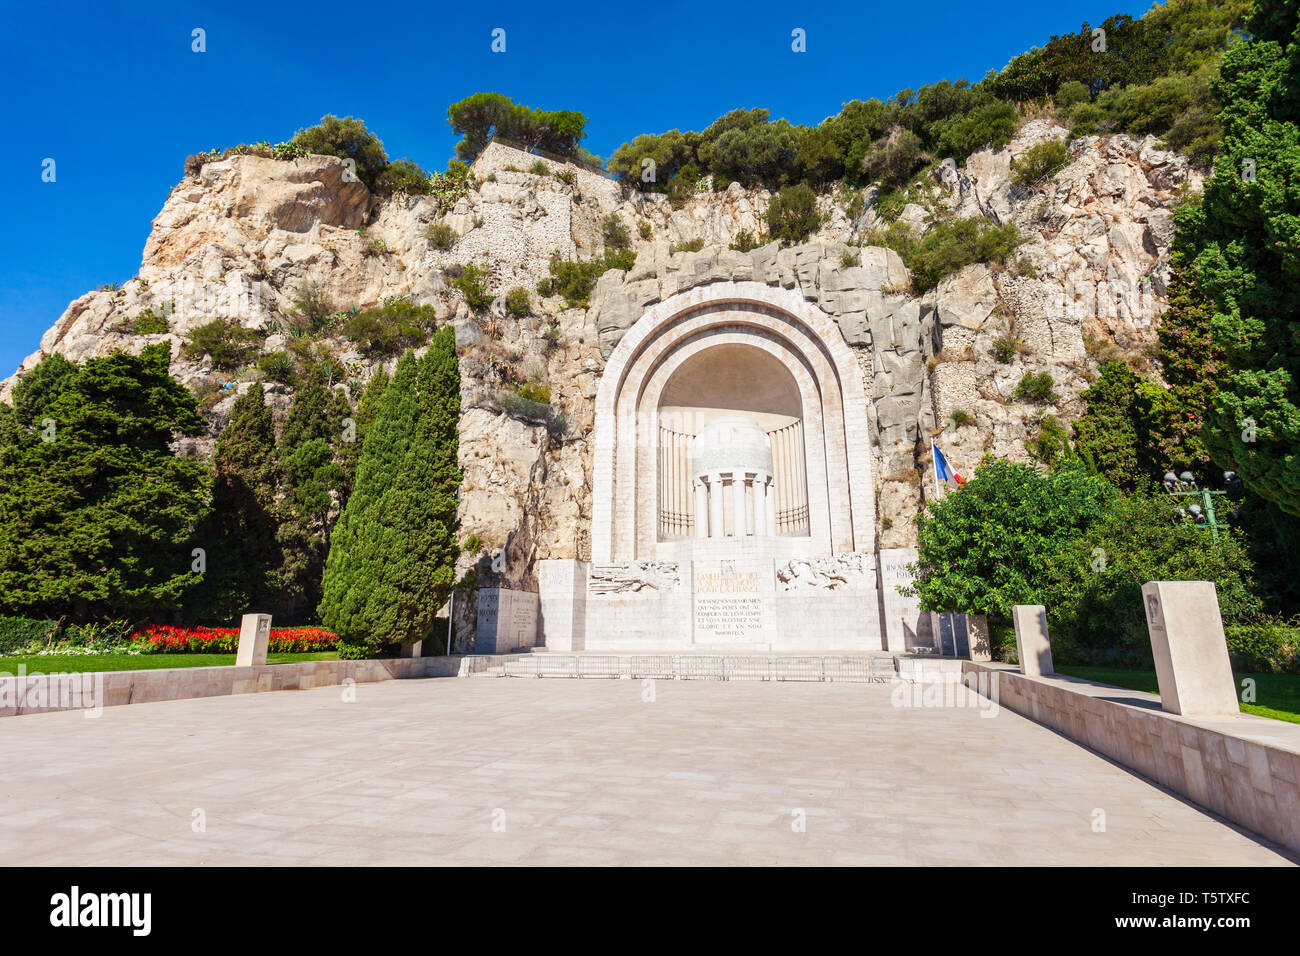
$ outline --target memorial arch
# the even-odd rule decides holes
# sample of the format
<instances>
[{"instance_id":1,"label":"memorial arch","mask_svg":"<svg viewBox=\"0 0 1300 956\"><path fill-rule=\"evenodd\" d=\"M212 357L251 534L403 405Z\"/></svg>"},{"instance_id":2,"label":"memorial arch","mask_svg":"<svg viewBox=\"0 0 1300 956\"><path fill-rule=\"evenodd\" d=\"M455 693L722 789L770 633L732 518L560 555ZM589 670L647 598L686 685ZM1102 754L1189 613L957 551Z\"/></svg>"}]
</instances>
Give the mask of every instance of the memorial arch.
<instances>
[{"instance_id":1,"label":"memorial arch","mask_svg":"<svg viewBox=\"0 0 1300 956\"><path fill-rule=\"evenodd\" d=\"M777 651L878 650L884 648L864 374L835 322L796 293L748 281L701 286L653 306L624 334L609 358L596 395L591 560L544 560L537 567L546 647L559 650L756 652Z\"/></svg>"},{"instance_id":2,"label":"memorial arch","mask_svg":"<svg viewBox=\"0 0 1300 956\"><path fill-rule=\"evenodd\" d=\"M622 338L607 363L596 401L592 563L687 560L731 546L785 560L874 550L874 514L866 404L860 368L834 321L794 292L755 283L720 283L694 289L651 307Z\"/></svg>"}]
</instances>

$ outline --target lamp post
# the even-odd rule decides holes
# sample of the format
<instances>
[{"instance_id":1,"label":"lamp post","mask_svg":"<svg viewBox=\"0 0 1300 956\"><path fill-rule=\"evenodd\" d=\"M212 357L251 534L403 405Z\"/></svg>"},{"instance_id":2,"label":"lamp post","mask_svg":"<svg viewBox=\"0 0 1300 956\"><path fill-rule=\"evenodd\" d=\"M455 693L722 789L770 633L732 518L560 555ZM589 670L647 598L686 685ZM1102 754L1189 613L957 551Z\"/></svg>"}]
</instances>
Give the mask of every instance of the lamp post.
<instances>
[{"instance_id":1,"label":"lamp post","mask_svg":"<svg viewBox=\"0 0 1300 956\"><path fill-rule=\"evenodd\" d=\"M1236 497L1240 493L1242 486L1240 478L1232 471L1225 471L1223 479L1225 490L1214 490L1200 487L1190 471L1183 471L1180 475L1169 470L1162 479L1165 490L1174 498L1199 499L1200 503L1190 502L1186 508L1179 506L1175 513L1175 523L1190 522L1196 526L1209 528L1214 540L1218 541L1220 523L1213 503L1216 496Z\"/></svg>"}]
</instances>

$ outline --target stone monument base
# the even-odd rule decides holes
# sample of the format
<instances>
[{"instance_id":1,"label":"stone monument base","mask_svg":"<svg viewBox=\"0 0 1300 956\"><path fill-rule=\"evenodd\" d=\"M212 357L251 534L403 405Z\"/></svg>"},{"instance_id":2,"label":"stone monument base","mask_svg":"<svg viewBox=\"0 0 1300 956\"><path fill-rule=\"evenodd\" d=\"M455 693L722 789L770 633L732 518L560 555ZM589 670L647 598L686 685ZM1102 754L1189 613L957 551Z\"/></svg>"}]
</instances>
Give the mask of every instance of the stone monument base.
<instances>
[{"instance_id":1,"label":"stone monument base","mask_svg":"<svg viewBox=\"0 0 1300 956\"><path fill-rule=\"evenodd\" d=\"M714 651L722 653L885 651L876 556L859 552L817 558L789 560L764 557L761 540L718 546L716 557L708 547L696 550L696 560L677 562L646 561L591 565L576 561L541 561L539 565L542 643L555 650L662 651Z\"/></svg>"}]
</instances>

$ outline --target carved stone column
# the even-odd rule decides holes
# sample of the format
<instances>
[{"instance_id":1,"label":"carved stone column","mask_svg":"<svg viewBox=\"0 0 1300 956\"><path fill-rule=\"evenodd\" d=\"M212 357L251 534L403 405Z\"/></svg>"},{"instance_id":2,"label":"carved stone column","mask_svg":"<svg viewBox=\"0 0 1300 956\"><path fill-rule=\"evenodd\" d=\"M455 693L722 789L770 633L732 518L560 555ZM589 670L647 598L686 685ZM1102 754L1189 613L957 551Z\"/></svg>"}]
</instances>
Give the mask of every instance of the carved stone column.
<instances>
[{"instance_id":1,"label":"carved stone column","mask_svg":"<svg viewBox=\"0 0 1300 956\"><path fill-rule=\"evenodd\" d=\"M732 471L733 509L733 532L738 538L749 534L748 522L746 512L745 481L745 474L742 470Z\"/></svg>"},{"instance_id":2,"label":"carved stone column","mask_svg":"<svg viewBox=\"0 0 1300 956\"><path fill-rule=\"evenodd\" d=\"M708 490L703 480L697 479L693 482L694 494L694 510L695 538L707 538L709 534Z\"/></svg>"},{"instance_id":3,"label":"carved stone column","mask_svg":"<svg viewBox=\"0 0 1300 956\"><path fill-rule=\"evenodd\" d=\"M710 519L710 537L723 537L724 529L723 495L722 476L718 471L708 475L708 488Z\"/></svg>"}]
</instances>

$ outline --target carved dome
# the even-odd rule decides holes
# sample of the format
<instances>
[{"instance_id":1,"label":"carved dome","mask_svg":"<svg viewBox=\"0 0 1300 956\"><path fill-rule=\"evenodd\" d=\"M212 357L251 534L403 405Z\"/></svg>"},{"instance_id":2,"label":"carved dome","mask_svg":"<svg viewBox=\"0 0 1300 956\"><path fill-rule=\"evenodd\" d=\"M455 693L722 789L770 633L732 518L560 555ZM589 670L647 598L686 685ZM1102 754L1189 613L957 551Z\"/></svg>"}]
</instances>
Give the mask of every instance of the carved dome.
<instances>
[{"instance_id":1,"label":"carved dome","mask_svg":"<svg viewBox=\"0 0 1300 956\"><path fill-rule=\"evenodd\" d=\"M696 476L717 472L756 472L771 476L773 469L773 459L770 439L755 419L742 416L724 416L713 419L706 425L695 439L692 446L693 471Z\"/></svg>"}]
</instances>

